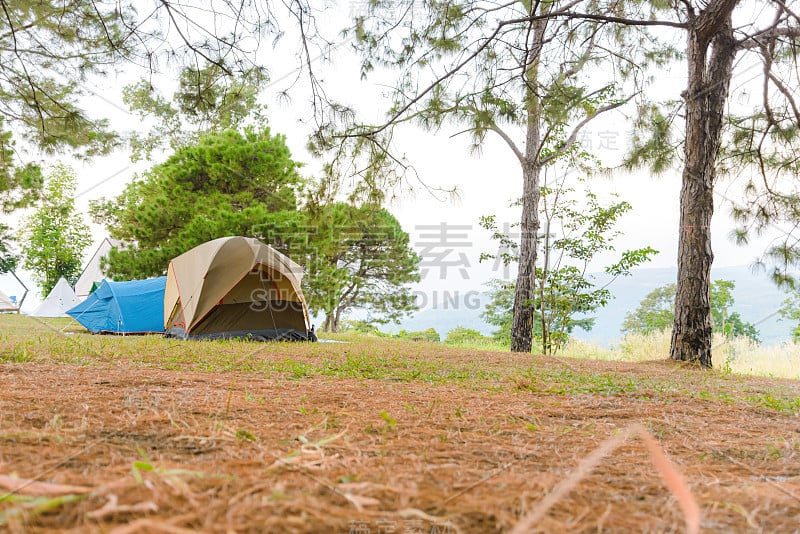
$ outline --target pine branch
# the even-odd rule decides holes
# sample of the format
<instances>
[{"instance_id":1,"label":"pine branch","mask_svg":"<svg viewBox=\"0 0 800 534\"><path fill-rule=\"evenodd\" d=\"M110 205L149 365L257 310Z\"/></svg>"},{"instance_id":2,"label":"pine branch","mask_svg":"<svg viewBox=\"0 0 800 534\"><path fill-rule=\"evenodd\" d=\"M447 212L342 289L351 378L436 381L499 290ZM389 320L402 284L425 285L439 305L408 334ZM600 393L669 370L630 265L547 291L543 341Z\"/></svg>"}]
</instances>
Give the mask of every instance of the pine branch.
<instances>
[{"instance_id":1,"label":"pine branch","mask_svg":"<svg viewBox=\"0 0 800 534\"><path fill-rule=\"evenodd\" d=\"M593 114L588 115L577 124L573 129L570 135L564 143L553 153L540 160L540 165L545 165L554 159L561 156L570 149L575 142L579 133L584 126L601 114L618 108L625 104L635 97L636 93L623 100L606 105L599 108Z\"/></svg>"},{"instance_id":2,"label":"pine branch","mask_svg":"<svg viewBox=\"0 0 800 534\"><path fill-rule=\"evenodd\" d=\"M598 14L569 12L568 10L580 2L575 0L559 10L540 15L533 15L500 21L492 32L480 43L476 49L443 74L439 76L405 103L402 107L393 113L388 120L379 126L365 131L341 134L339 138L367 137L379 134L398 122L410 109L436 88L452 77L473 61L493 43L507 26L554 19L567 19L588 20L621 24L631 26L647 26L670 27L685 29L687 25L681 22L632 19Z\"/></svg>"}]
</instances>

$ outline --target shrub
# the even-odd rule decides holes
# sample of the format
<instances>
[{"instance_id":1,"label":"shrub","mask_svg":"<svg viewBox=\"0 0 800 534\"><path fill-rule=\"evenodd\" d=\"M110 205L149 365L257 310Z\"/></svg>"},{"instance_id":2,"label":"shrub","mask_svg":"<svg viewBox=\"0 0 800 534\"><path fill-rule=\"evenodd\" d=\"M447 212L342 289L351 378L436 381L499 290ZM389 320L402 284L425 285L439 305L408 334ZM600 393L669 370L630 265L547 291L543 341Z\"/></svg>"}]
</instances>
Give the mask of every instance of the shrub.
<instances>
[{"instance_id":1,"label":"shrub","mask_svg":"<svg viewBox=\"0 0 800 534\"><path fill-rule=\"evenodd\" d=\"M444 341L445 344L450 345L483 345L495 343L493 339L482 334L478 331L474 329L458 326L450 331L449 331Z\"/></svg>"},{"instance_id":2,"label":"shrub","mask_svg":"<svg viewBox=\"0 0 800 534\"><path fill-rule=\"evenodd\" d=\"M375 324L362 320L347 320L342 322L340 328L340 332L349 332L384 337L388 337L388 334L381 332Z\"/></svg>"},{"instance_id":3,"label":"shrub","mask_svg":"<svg viewBox=\"0 0 800 534\"><path fill-rule=\"evenodd\" d=\"M411 331L401 330L397 335L398 338L409 339L416 341L440 342L441 340L439 333L433 328L429 328L421 331Z\"/></svg>"}]
</instances>

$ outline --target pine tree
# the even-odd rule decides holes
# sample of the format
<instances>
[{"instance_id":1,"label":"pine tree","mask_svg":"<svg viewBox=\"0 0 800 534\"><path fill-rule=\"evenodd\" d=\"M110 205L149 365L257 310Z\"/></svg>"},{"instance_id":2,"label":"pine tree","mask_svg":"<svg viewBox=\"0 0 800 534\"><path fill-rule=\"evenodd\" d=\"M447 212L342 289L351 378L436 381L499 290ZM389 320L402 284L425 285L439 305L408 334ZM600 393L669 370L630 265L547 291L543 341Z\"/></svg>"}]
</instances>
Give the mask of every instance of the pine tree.
<instances>
[{"instance_id":1,"label":"pine tree","mask_svg":"<svg viewBox=\"0 0 800 534\"><path fill-rule=\"evenodd\" d=\"M206 241L224 236L241 235L266 239L274 237L269 243L283 248L282 233L275 230L290 227L297 214L297 191L302 185L302 179L297 170L299 165L292 158L283 136L273 134L266 128L260 131L249 129L242 133L231 131L203 136L197 144L181 147L163 163L155 166L141 178L131 183L118 198L93 203L91 211L96 222L104 223L113 237L123 242L122 248L112 250L109 255L109 274L118 278L142 278L165 274L170 259Z\"/></svg>"}]
</instances>

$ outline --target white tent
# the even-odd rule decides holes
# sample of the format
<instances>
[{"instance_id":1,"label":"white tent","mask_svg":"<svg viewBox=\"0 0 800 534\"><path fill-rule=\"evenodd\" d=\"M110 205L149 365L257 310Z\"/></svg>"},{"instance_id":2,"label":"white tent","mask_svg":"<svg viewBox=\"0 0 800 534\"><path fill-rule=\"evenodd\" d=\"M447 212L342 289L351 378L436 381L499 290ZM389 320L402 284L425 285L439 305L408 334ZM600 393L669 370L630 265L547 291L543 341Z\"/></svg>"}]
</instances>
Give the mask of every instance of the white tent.
<instances>
[{"instance_id":1,"label":"white tent","mask_svg":"<svg viewBox=\"0 0 800 534\"><path fill-rule=\"evenodd\" d=\"M22 294L21 298L17 296L13 295L10 297L2 291L0 291L0 312L11 312L20 313L22 307L28 293L27 287L16 273L12 270L7 273L0 275L0 282L6 288L7 276L11 276L20 287L22 290Z\"/></svg>"},{"instance_id":2,"label":"white tent","mask_svg":"<svg viewBox=\"0 0 800 534\"><path fill-rule=\"evenodd\" d=\"M66 311L77 305L80 301L71 287L62 276L49 294L38 308L29 315L36 317L67 317Z\"/></svg>"},{"instance_id":3,"label":"white tent","mask_svg":"<svg viewBox=\"0 0 800 534\"><path fill-rule=\"evenodd\" d=\"M106 278L101 266L102 260L106 258L112 247L119 245L119 242L110 238L104 238L91 258L86 265L75 285L75 294L80 300L86 297L91 293L94 282L99 282Z\"/></svg>"},{"instance_id":4,"label":"white tent","mask_svg":"<svg viewBox=\"0 0 800 534\"><path fill-rule=\"evenodd\" d=\"M0 289L0 312L19 312L19 308L18 304L13 301Z\"/></svg>"}]
</instances>

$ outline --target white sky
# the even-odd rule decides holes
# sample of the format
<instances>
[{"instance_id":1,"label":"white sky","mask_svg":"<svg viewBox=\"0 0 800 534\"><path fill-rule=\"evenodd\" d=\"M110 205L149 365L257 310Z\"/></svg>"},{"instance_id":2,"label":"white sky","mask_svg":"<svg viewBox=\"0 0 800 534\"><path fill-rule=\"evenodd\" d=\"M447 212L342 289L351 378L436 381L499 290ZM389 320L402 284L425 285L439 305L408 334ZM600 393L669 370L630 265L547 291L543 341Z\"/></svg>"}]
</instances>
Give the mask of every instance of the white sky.
<instances>
[{"instance_id":1,"label":"white sky","mask_svg":"<svg viewBox=\"0 0 800 534\"><path fill-rule=\"evenodd\" d=\"M518 221L518 208L507 207L521 192L521 177L518 163L506 145L496 137L489 137L480 157L469 156L466 136L451 138L449 130L432 135L409 127L395 140L395 148L414 164L422 181L430 187L459 188L459 199L438 199L413 182L409 184L417 191L392 203L389 207L401 222L418 252L424 253L437 241L423 235L433 231L419 227L446 224L451 230L450 240L436 249L439 253L451 249L446 259L453 267L430 269L419 288L423 292L478 289L489 279L503 276L503 271L493 270L491 263L478 264L480 252L497 251L497 245L488 240L488 233L478 226L479 215L496 214L500 224ZM632 174L622 173L592 179L592 186L602 197L616 192L634 208L623 217L618 226L623 233L618 242L618 250L650 246L661 251L647 267L670 267L676 264L680 170L655 178L643 170ZM86 164L74 163L79 179L78 207L85 211L90 200L118 195L136 171L146 169L147 164L132 164L124 152ZM297 122L310 114L304 94L297 94L290 103L276 101L275 91L283 87L279 81L264 97L272 130L286 135L295 159L306 162L305 173L311 175L318 165L304 149L309 129ZM343 46L334 54L334 65L318 64L334 97L342 94L374 114L380 108L382 87L360 81L356 61L346 57ZM715 266L732 266L748 264L763 251L765 240L758 241L746 248L736 246L727 237L732 226L725 206L718 206L712 227ZM630 129L620 116L609 116L587 126L584 139L605 163L612 163L623 155ZM119 80L109 79L99 82L88 106L96 115L108 117L116 128L133 129L139 120L124 110L121 97L122 86L136 77L124 73ZM659 97L677 98L685 85L679 65L673 72L665 72L658 80ZM293 54L271 53L270 73L273 80L280 80L295 69ZM732 105L748 105L747 83L752 73L746 71L732 86ZM87 259L105 235L104 229L93 226L94 245L86 252ZM342 18L357 7L357 3L340 0ZM592 268L600 271L610 258L600 258ZM1 288L9 292L4 278ZM33 295L29 297L32 306L36 299Z\"/></svg>"}]
</instances>

